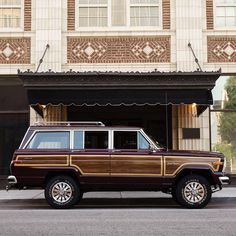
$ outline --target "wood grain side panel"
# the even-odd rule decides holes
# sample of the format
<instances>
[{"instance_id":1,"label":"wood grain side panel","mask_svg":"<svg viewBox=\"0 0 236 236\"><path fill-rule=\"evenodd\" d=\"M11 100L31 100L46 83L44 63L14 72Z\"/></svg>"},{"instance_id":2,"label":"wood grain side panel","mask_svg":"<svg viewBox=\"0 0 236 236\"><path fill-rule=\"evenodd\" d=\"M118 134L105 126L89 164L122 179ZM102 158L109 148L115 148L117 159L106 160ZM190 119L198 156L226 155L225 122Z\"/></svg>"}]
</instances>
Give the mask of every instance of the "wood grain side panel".
<instances>
[{"instance_id":1,"label":"wood grain side panel","mask_svg":"<svg viewBox=\"0 0 236 236\"><path fill-rule=\"evenodd\" d=\"M183 156L185 157L173 156L165 156L164 159L164 175L167 176L171 176L175 175L178 171L185 167L189 165L204 166L205 166L214 171L218 171L220 166L218 165L216 166L211 163L215 161L220 161L220 158L216 158L198 157L189 157Z\"/></svg>"},{"instance_id":2,"label":"wood grain side panel","mask_svg":"<svg viewBox=\"0 0 236 236\"><path fill-rule=\"evenodd\" d=\"M68 166L69 164L69 155L19 155L16 157L16 161L15 166L31 166L29 167L40 166Z\"/></svg>"},{"instance_id":3,"label":"wood grain side panel","mask_svg":"<svg viewBox=\"0 0 236 236\"><path fill-rule=\"evenodd\" d=\"M125 175L129 176L134 175L157 176L161 176L162 174L162 157L158 157L138 156L115 155L111 157L111 175Z\"/></svg>"},{"instance_id":4,"label":"wood grain side panel","mask_svg":"<svg viewBox=\"0 0 236 236\"><path fill-rule=\"evenodd\" d=\"M110 175L110 159L109 155L90 155L92 156L84 155L71 155L70 160L70 165L73 166L79 170L82 175Z\"/></svg>"}]
</instances>

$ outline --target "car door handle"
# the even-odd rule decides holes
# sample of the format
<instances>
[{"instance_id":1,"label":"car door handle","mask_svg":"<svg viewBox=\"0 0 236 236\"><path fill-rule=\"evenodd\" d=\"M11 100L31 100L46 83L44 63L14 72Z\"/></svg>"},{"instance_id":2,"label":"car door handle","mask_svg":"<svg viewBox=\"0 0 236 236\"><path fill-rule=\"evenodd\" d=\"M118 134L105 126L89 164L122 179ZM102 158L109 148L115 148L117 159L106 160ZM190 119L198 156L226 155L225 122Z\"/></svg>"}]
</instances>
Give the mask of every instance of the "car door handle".
<instances>
[{"instance_id":1,"label":"car door handle","mask_svg":"<svg viewBox=\"0 0 236 236\"><path fill-rule=\"evenodd\" d=\"M121 152L121 150L112 150L112 152Z\"/></svg>"}]
</instances>

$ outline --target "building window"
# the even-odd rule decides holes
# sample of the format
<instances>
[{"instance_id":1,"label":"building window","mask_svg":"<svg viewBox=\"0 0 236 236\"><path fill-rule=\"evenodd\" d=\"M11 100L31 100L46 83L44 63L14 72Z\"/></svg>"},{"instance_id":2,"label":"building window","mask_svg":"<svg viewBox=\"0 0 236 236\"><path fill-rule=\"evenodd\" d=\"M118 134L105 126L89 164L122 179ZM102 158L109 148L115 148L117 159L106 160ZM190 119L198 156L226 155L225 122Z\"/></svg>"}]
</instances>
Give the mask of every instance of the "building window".
<instances>
[{"instance_id":1,"label":"building window","mask_svg":"<svg viewBox=\"0 0 236 236\"><path fill-rule=\"evenodd\" d=\"M161 0L77 0L76 11L77 28L93 28L100 27L100 30L102 27L109 28L114 27L115 30L118 27L128 28L131 27L141 27L146 26L155 28L160 26L160 20Z\"/></svg>"},{"instance_id":2,"label":"building window","mask_svg":"<svg viewBox=\"0 0 236 236\"><path fill-rule=\"evenodd\" d=\"M21 14L22 7L21 5L23 1L19 0L0 0L0 28L20 28L21 26L22 12Z\"/></svg>"},{"instance_id":3,"label":"building window","mask_svg":"<svg viewBox=\"0 0 236 236\"><path fill-rule=\"evenodd\" d=\"M133 26L159 26L159 0L130 0L130 25Z\"/></svg>"},{"instance_id":4,"label":"building window","mask_svg":"<svg viewBox=\"0 0 236 236\"><path fill-rule=\"evenodd\" d=\"M108 0L79 0L79 27L104 27L108 26Z\"/></svg>"},{"instance_id":5,"label":"building window","mask_svg":"<svg viewBox=\"0 0 236 236\"><path fill-rule=\"evenodd\" d=\"M219 27L229 27L236 26L236 0L216 0L216 8L215 6L216 14L216 26Z\"/></svg>"}]
</instances>

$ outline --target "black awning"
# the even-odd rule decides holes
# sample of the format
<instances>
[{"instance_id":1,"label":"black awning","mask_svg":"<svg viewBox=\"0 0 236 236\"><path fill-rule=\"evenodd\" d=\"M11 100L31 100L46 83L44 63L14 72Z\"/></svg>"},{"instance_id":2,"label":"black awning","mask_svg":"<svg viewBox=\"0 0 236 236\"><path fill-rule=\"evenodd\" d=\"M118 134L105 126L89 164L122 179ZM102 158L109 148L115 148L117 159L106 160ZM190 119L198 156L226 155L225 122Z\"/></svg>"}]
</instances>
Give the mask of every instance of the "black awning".
<instances>
[{"instance_id":1,"label":"black awning","mask_svg":"<svg viewBox=\"0 0 236 236\"><path fill-rule=\"evenodd\" d=\"M111 105L115 106L122 105L145 105L170 104L188 104L195 103L203 105L208 105L213 103L211 91L221 73L220 71L216 72L171 72L167 73L154 71L142 73L134 72L74 72L72 71L60 73L50 72L35 73L28 71L26 72L19 72L18 76L20 77L27 91L29 104L33 105L40 104L45 105L49 104L56 105L62 104L67 105L84 105L89 106L98 105L102 106Z\"/></svg>"},{"instance_id":2,"label":"black awning","mask_svg":"<svg viewBox=\"0 0 236 236\"><path fill-rule=\"evenodd\" d=\"M57 105L61 104L66 105L74 105L83 106L81 105L92 106L97 105L102 106L113 105L111 106L127 105L125 106L138 105L179 104L183 103L188 104L194 103L201 104L212 104L212 98L211 91L207 90L195 90L191 91L187 90L136 90L129 89L125 90L115 90L111 89L107 90L71 90L66 89L62 90L28 90L28 97L31 105L41 104L45 105L49 104L52 105Z\"/></svg>"}]
</instances>

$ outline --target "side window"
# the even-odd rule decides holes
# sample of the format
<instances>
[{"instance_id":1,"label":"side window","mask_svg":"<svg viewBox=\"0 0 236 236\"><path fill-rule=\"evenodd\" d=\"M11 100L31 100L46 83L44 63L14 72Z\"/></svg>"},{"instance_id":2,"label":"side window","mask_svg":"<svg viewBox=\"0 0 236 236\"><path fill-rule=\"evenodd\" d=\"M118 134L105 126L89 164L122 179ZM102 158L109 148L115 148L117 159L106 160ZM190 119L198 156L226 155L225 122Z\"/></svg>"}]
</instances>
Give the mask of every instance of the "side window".
<instances>
[{"instance_id":1,"label":"side window","mask_svg":"<svg viewBox=\"0 0 236 236\"><path fill-rule=\"evenodd\" d=\"M26 148L29 149L65 149L69 148L70 145L68 144L70 143L69 139L70 133L68 132L37 132L34 136L33 138L27 146Z\"/></svg>"},{"instance_id":2,"label":"side window","mask_svg":"<svg viewBox=\"0 0 236 236\"><path fill-rule=\"evenodd\" d=\"M85 131L85 149L107 149L108 147L108 131Z\"/></svg>"},{"instance_id":3,"label":"side window","mask_svg":"<svg viewBox=\"0 0 236 236\"><path fill-rule=\"evenodd\" d=\"M138 134L138 148L141 149L150 149L150 144L143 136L139 131Z\"/></svg>"},{"instance_id":4,"label":"side window","mask_svg":"<svg viewBox=\"0 0 236 236\"><path fill-rule=\"evenodd\" d=\"M83 141L84 137L82 136L84 136L82 131L75 131L74 134L74 148L77 149L81 149L85 148L83 146Z\"/></svg>"},{"instance_id":5,"label":"side window","mask_svg":"<svg viewBox=\"0 0 236 236\"><path fill-rule=\"evenodd\" d=\"M137 149L137 132L135 131L114 131L114 148L117 149Z\"/></svg>"}]
</instances>

